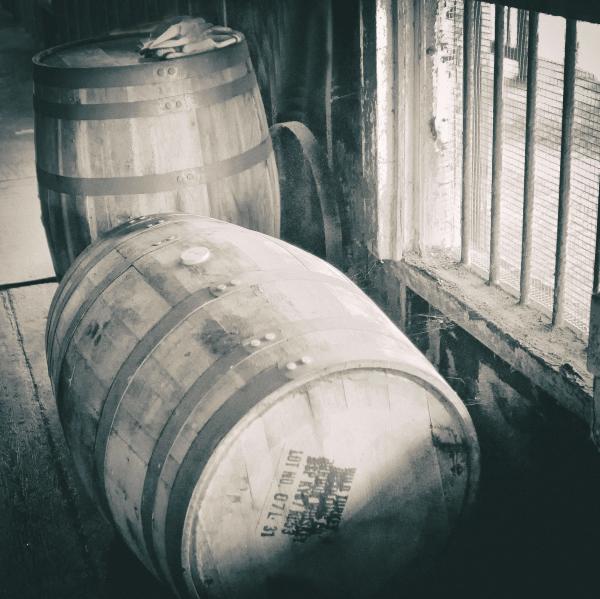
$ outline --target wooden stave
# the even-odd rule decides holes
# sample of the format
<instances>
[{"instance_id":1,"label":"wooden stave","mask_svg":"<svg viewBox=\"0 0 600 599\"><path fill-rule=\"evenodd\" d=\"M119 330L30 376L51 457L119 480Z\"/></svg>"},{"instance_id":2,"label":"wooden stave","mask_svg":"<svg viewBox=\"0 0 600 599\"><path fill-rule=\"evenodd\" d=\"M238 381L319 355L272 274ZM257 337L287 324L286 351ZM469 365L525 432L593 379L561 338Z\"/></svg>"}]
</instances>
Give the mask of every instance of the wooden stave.
<instances>
[{"instance_id":1,"label":"wooden stave","mask_svg":"<svg viewBox=\"0 0 600 599\"><path fill-rule=\"evenodd\" d=\"M111 238L116 235L123 236L123 233L131 231L141 233L150 224L150 228L161 224L166 220L172 220L177 218L177 214L172 213L163 215L160 219L153 219L151 215L132 218L120 228L116 228L103 235L88 252L79 254L61 281L61 285L53 296L49 311L49 317L47 321L45 339L45 348L47 356L51 360L51 352L57 319L57 315L61 314L65 304L74 290L79 286L94 263L113 249L111 245Z\"/></svg>"},{"instance_id":2,"label":"wooden stave","mask_svg":"<svg viewBox=\"0 0 600 599\"><path fill-rule=\"evenodd\" d=\"M179 593L185 593L184 587L181 580L175 581L171 575L163 553L159 555L160 560L158 565L149 558L140 547L136 547L136 542L129 537L126 526L121 522L119 526L123 536L127 538L129 544L134 550L143 562L154 572L165 579L173 586L179 589ZM419 354L413 374L439 391L440 397L453 397L452 393L439 376L434 373L432 368L423 357ZM470 472L473 478L469 492L465 494L465 504L469 502L472 498L476 482L477 474L476 449L476 442L473 431L469 427L469 420L462 404L453 405L454 409L458 410L458 417L466 423L465 438L468 438L472 444ZM408 342L386 318L381 315L379 324L394 340L396 352L401 354L406 352L411 346ZM385 364L390 368L402 368L402 372L407 372L407 364L405 360L401 365L390 354L389 361ZM345 280L339 276L330 279L335 282L336 293L347 284ZM149 239L149 242L164 236L168 231L161 232L156 230L156 235ZM372 351L376 354L381 346L381 340L373 343ZM222 295L214 300L215 304L220 301L227 299ZM309 256L304 258L309 263L317 260ZM167 226L176 227L181 223L168 223ZM224 278L213 281L214 285L226 279ZM171 571L177 571L179 567L175 567L171 564ZM236 286L235 292L239 294L239 289L244 287ZM66 428L67 437L70 441L71 436ZM364 329L363 334L368 336L368 329ZM250 331L246 331L245 337L251 336ZM173 562L173 553L171 550L170 561ZM299 250L294 249L294 253L301 255ZM378 314L378 309L374 308L373 314ZM283 247L286 245L279 242L274 242ZM350 364L351 355L345 363ZM318 373L312 373L313 377L319 376ZM348 344L341 343L342 349ZM115 232L115 238L118 238L118 232ZM56 379L56 374L52 374L52 378ZM362 356L363 363L367 356ZM327 281L326 274L322 280ZM125 231L128 227L120 227ZM327 351L334 349L332 345ZM113 518L116 519L115 514L113 509ZM208 222L210 219L200 219ZM154 233L154 229L147 234ZM365 302L372 303L365 298ZM142 376L140 370L137 375ZM159 541L164 544L164 539ZM106 477L107 473L105 470L104 474ZM199 219L189 219L197 221ZM158 252L165 250L159 249ZM258 335L259 331L254 333ZM299 384L297 381L293 384ZM185 219L190 217L182 217ZM75 452L77 455L77 448Z\"/></svg>"},{"instance_id":3,"label":"wooden stave","mask_svg":"<svg viewBox=\"0 0 600 599\"><path fill-rule=\"evenodd\" d=\"M115 102L163 101L173 92L173 109L161 115L131 119L72 121L49 117L37 111L35 115L36 151L42 218L46 231L56 272L60 279L79 252L102 233L132 217L156 213L184 212L206 214L279 236L279 191L277 171L267 126L266 117L245 41L221 50L164 62L146 62L126 67L114 67L125 86L104 88L76 88L49 86L59 70L64 73L89 71L97 74L106 69L59 68L46 65L43 60L66 47L86 46L89 40L44 51L34 58L34 82L36 96L66 107L109 105ZM73 176L85 186L98 187L98 177L105 176L119 187L125 184L126 167L120 168L137 160L146 163L134 168L133 191L144 185L145 192L162 182L163 191L155 193L89 196L82 193L64 193L48 188L45 172L66 177ZM249 78L252 85L245 84L240 93L218 104L197 108L185 105L179 112L174 109L175 101L194 94L200 94ZM220 164L239 157L237 172L202 182L202 170L198 168L205 163ZM167 141L154 145L179 149L171 160L167 151L148 157L143 141L146 134L153 131L167 135ZM136 150L119 150L114 145L107 150L116 155L90 164L90 157L102 152L107 139L123 139L124 131L127 138L137 142ZM155 77L144 86L139 72L176 68L183 73L172 77ZM225 64L225 70L209 70L204 80L195 77L192 66L197 62L209 66L211 61ZM213 125L225 119L234 121L236 132L223 142ZM234 56L228 61L218 60L222 54ZM159 181L139 182L150 175ZM72 139L68 144L60 144L62 138ZM91 131L87 143L84 138L87 130ZM73 77L69 85L78 84ZM252 154L244 160L244 152ZM74 184L67 179L67 187Z\"/></svg>"}]
</instances>

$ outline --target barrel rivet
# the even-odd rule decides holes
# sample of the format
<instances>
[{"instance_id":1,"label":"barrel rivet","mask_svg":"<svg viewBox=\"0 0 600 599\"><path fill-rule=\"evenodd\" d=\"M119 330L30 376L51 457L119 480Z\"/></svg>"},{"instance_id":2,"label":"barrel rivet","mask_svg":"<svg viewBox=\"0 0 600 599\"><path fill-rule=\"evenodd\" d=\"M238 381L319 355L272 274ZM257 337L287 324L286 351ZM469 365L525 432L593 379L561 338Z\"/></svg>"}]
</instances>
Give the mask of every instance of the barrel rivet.
<instances>
[{"instance_id":1,"label":"barrel rivet","mask_svg":"<svg viewBox=\"0 0 600 599\"><path fill-rule=\"evenodd\" d=\"M233 279L230 281L230 285L233 286L237 286L241 283L239 279Z\"/></svg>"},{"instance_id":2,"label":"barrel rivet","mask_svg":"<svg viewBox=\"0 0 600 599\"><path fill-rule=\"evenodd\" d=\"M275 333L269 332L264 335L264 339L267 341L273 341L276 337Z\"/></svg>"},{"instance_id":3,"label":"barrel rivet","mask_svg":"<svg viewBox=\"0 0 600 599\"><path fill-rule=\"evenodd\" d=\"M290 371L292 371L296 369L297 368L297 364L294 362L290 362L286 364L286 369Z\"/></svg>"},{"instance_id":4,"label":"barrel rivet","mask_svg":"<svg viewBox=\"0 0 600 599\"><path fill-rule=\"evenodd\" d=\"M169 75L173 75L176 74L176 68L174 67L169 67L167 72L168 72Z\"/></svg>"},{"instance_id":5,"label":"barrel rivet","mask_svg":"<svg viewBox=\"0 0 600 599\"><path fill-rule=\"evenodd\" d=\"M313 359L309 356L303 356L300 360L301 363L305 365L307 365L313 362Z\"/></svg>"},{"instance_id":6,"label":"barrel rivet","mask_svg":"<svg viewBox=\"0 0 600 599\"><path fill-rule=\"evenodd\" d=\"M208 248L201 246L197 246L186 249L182 252L180 256L180 260L184 266L189 266L196 265L205 262L210 256L210 251Z\"/></svg>"},{"instance_id":7,"label":"barrel rivet","mask_svg":"<svg viewBox=\"0 0 600 599\"><path fill-rule=\"evenodd\" d=\"M253 339L250 341L250 345L253 347L258 347L261 345L261 341L258 339Z\"/></svg>"},{"instance_id":8,"label":"barrel rivet","mask_svg":"<svg viewBox=\"0 0 600 599\"><path fill-rule=\"evenodd\" d=\"M172 103L170 102L166 102L165 105L165 109L167 110L171 110L172 106Z\"/></svg>"},{"instance_id":9,"label":"barrel rivet","mask_svg":"<svg viewBox=\"0 0 600 599\"><path fill-rule=\"evenodd\" d=\"M157 71L158 76L164 76L165 74L165 69L161 67Z\"/></svg>"},{"instance_id":10,"label":"barrel rivet","mask_svg":"<svg viewBox=\"0 0 600 599\"><path fill-rule=\"evenodd\" d=\"M226 289L226 285L224 284L220 284L217 286L217 290L221 291L225 291Z\"/></svg>"}]
</instances>

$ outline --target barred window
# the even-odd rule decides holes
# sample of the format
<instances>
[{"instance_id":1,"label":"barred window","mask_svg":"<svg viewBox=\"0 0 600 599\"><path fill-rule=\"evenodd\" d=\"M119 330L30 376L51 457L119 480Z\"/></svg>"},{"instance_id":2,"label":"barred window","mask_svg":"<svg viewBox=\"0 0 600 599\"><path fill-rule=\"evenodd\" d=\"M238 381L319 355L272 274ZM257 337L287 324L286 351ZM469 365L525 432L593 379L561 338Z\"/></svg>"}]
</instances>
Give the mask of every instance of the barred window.
<instances>
[{"instance_id":1,"label":"barred window","mask_svg":"<svg viewBox=\"0 0 600 599\"><path fill-rule=\"evenodd\" d=\"M433 77L434 118L431 127L439 155L437 185L447 197L439 204L445 219L433 226L438 232L419 242L428 249L441 249L484 278L513 294L522 304L532 305L552 317L553 325L566 325L586 338L595 266L600 160L600 25L472 0L440 0L435 18L435 51L437 55Z\"/></svg>"}]
</instances>

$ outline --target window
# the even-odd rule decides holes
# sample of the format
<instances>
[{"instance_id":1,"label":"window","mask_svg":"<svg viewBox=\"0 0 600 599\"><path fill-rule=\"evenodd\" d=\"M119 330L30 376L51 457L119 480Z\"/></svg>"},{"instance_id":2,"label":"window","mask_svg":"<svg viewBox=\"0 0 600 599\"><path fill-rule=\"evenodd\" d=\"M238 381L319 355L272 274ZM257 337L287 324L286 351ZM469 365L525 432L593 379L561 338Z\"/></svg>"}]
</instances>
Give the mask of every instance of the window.
<instances>
[{"instance_id":1,"label":"window","mask_svg":"<svg viewBox=\"0 0 600 599\"><path fill-rule=\"evenodd\" d=\"M552 317L554 325L567 325L585 339L588 331L590 298L594 279L600 162L600 25L472 0L440 0L433 14L421 19L421 31L416 30L415 56L428 56L426 68L431 70L431 93L432 117L419 141L412 130L409 142L418 150L426 142L432 149L424 164L412 166L412 179L416 181L421 170L421 183L410 188L412 207L404 212L419 213L413 239L403 238L403 252L416 249L425 254L446 254L494 284L502 287L525 304L532 305ZM424 84L418 73L411 78L418 111Z\"/></svg>"}]
</instances>

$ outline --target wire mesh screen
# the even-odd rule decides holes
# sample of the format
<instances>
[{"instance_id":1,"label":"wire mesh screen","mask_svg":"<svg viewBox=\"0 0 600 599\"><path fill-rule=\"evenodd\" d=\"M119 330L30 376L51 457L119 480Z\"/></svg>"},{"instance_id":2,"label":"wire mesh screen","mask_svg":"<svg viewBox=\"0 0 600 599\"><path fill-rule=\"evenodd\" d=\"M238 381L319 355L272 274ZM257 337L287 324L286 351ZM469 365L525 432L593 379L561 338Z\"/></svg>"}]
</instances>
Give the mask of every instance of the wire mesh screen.
<instances>
[{"instance_id":1,"label":"wire mesh screen","mask_svg":"<svg viewBox=\"0 0 600 599\"><path fill-rule=\"evenodd\" d=\"M505 19L506 41L505 39L503 92L504 100L503 137L504 143L502 148L503 174L501 181L500 237L500 283L513 290L518 290L520 273L523 203L525 152L525 139L527 72L527 21L523 12L507 8ZM493 8L489 5L485 5L492 19Z\"/></svg>"},{"instance_id":2,"label":"wire mesh screen","mask_svg":"<svg viewBox=\"0 0 600 599\"><path fill-rule=\"evenodd\" d=\"M578 53L575 92L575 109L571 166L571 206L567 246L566 322L583 334L587 333L594 264L596 221L600 167L600 64L597 59L600 52L600 26L579 22L578 27ZM538 45L533 232L533 247L531 257L531 300L548 312L552 310L555 266L562 127L565 18L540 15ZM500 284L518 296L521 259L525 157L525 139L528 68L528 12L508 7L505 11L505 38L503 92L504 103L500 221ZM473 14L474 26L473 130L471 163L473 175L473 203L470 244L472 265L483 277L488 275L490 246L494 54L494 5L475 1ZM461 48L464 37L463 0L446 0L442 5L454 9L441 11L437 28L446 41L450 32L454 32L454 50ZM462 81L463 60L460 51L449 54L457 76L446 81ZM455 109L462 110L462 86L457 83L452 91ZM462 128L455 127L455 133L462 136Z\"/></svg>"},{"instance_id":3,"label":"wire mesh screen","mask_svg":"<svg viewBox=\"0 0 600 599\"><path fill-rule=\"evenodd\" d=\"M473 133L472 148L473 196L471 253L473 264L487 273L489 261L491 166L492 162L493 92L493 41L494 31L493 6L475 2L473 16L475 23L474 74Z\"/></svg>"},{"instance_id":4,"label":"wire mesh screen","mask_svg":"<svg viewBox=\"0 0 600 599\"><path fill-rule=\"evenodd\" d=\"M564 54L565 32L565 19L541 15L539 25L538 62L535 151L536 155L533 230L531 298L546 308L551 309L553 300L558 208L562 119ZM549 52L550 47L559 49L555 56L551 56Z\"/></svg>"}]
</instances>

